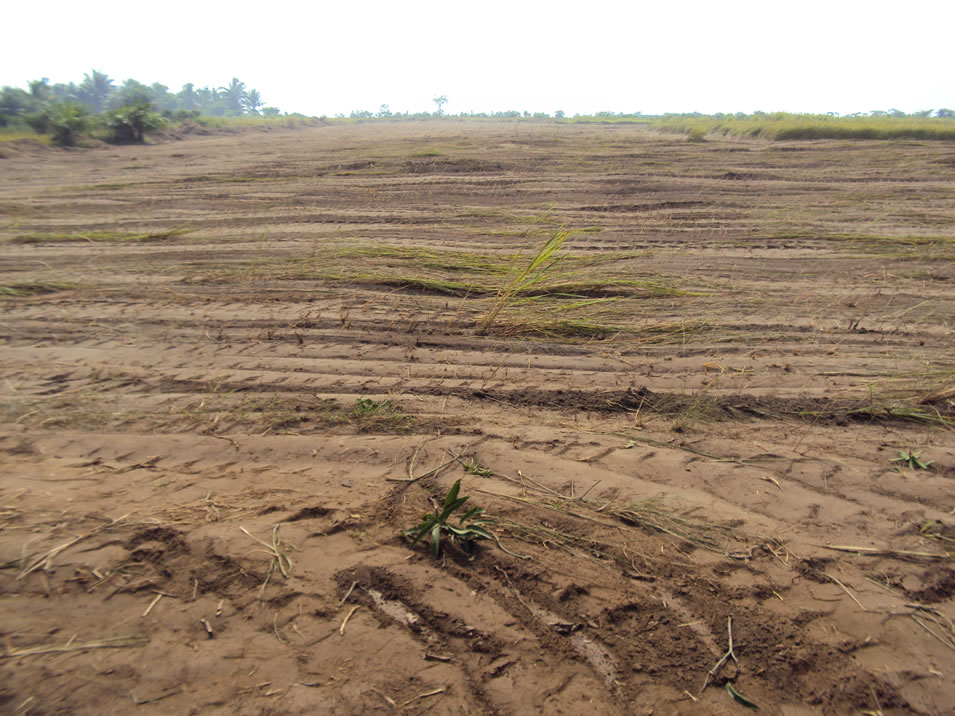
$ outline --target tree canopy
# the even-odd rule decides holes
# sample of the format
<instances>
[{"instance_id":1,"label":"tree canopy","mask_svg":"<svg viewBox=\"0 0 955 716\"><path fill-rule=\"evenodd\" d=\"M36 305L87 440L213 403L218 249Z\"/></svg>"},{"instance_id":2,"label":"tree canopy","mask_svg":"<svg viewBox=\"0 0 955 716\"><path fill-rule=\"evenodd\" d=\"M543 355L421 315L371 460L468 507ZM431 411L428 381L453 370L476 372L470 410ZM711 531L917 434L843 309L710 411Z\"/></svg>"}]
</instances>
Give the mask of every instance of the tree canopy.
<instances>
[{"instance_id":1,"label":"tree canopy","mask_svg":"<svg viewBox=\"0 0 955 716\"><path fill-rule=\"evenodd\" d=\"M132 106L147 106L168 116L193 112L209 116L274 116L281 113L277 108L265 106L265 101L258 90L248 88L244 82L234 77L223 87L197 87L192 83L187 83L177 92L171 92L167 86L157 82L148 85L133 79L127 79L119 84L104 72L93 69L78 83L73 82L52 84L45 78L29 81L26 89L7 86L0 89L0 127L16 124L31 125L30 119L51 110L52 105L71 103L83 108L87 114L93 115Z\"/></svg>"}]
</instances>

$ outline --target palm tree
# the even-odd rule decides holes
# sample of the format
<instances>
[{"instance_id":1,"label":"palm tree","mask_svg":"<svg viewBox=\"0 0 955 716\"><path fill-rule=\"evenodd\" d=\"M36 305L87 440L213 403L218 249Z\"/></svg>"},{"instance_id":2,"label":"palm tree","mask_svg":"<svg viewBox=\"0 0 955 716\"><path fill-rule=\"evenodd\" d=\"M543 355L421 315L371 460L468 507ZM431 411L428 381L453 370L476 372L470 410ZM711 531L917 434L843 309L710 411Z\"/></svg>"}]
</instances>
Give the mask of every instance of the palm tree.
<instances>
[{"instance_id":1,"label":"palm tree","mask_svg":"<svg viewBox=\"0 0 955 716\"><path fill-rule=\"evenodd\" d=\"M214 88L204 87L194 91L199 108L203 109L214 103L220 99L219 92Z\"/></svg>"},{"instance_id":2,"label":"palm tree","mask_svg":"<svg viewBox=\"0 0 955 716\"><path fill-rule=\"evenodd\" d=\"M226 106L229 111L241 114L243 110L243 103L246 99L247 93L245 84L234 77L228 86L219 88L221 98L225 100Z\"/></svg>"},{"instance_id":3,"label":"palm tree","mask_svg":"<svg viewBox=\"0 0 955 716\"><path fill-rule=\"evenodd\" d=\"M93 69L92 72L84 75L84 80L79 86L80 95L84 102L90 105L97 112L102 111L106 104L107 99L114 89L114 81L104 73Z\"/></svg>"},{"instance_id":4,"label":"palm tree","mask_svg":"<svg viewBox=\"0 0 955 716\"><path fill-rule=\"evenodd\" d=\"M198 102L198 97L193 83L186 83L176 95L180 108L186 110L195 110Z\"/></svg>"},{"instance_id":5,"label":"palm tree","mask_svg":"<svg viewBox=\"0 0 955 716\"><path fill-rule=\"evenodd\" d=\"M264 104L260 94L257 90L253 89L247 92L243 100L243 107L248 113L257 115L259 114L259 110Z\"/></svg>"},{"instance_id":6,"label":"palm tree","mask_svg":"<svg viewBox=\"0 0 955 716\"><path fill-rule=\"evenodd\" d=\"M51 89L48 78L45 77L41 79L31 81L28 83L30 95L37 100L43 101L47 99L51 93Z\"/></svg>"}]
</instances>

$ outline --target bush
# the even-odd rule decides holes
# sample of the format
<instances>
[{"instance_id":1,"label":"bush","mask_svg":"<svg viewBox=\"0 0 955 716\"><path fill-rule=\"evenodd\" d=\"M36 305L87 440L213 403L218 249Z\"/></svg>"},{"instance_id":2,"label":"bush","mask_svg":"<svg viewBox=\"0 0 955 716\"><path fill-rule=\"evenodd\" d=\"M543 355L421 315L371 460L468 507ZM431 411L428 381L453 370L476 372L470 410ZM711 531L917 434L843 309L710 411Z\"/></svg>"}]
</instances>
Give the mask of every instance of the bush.
<instances>
[{"instance_id":1,"label":"bush","mask_svg":"<svg viewBox=\"0 0 955 716\"><path fill-rule=\"evenodd\" d=\"M153 110L152 105L147 103L141 103L132 105L127 105L115 110L105 113L104 118L106 126L111 135L109 140L119 143L143 143L145 132L165 125L165 119Z\"/></svg>"},{"instance_id":2,"label":"bush","mask_svg":"<svg viewBox=\"0 0 955 716\"><path fill-rule=\"evenodd\" d=\"M52 139L53 143L59 146L72 146L76 143L76 139L89 129L89 116L86 108L76 102L62 102L51 106L44 114L48 128L53 134Z\"/></svg>"}]
</instances>

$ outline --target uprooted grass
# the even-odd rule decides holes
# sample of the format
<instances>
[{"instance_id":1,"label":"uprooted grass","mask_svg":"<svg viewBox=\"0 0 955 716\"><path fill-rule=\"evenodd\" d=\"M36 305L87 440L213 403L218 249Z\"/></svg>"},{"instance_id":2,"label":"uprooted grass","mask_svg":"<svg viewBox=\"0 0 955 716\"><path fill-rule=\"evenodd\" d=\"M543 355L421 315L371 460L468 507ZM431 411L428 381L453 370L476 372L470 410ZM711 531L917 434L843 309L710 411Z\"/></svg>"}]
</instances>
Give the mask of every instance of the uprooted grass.
<instances>
[{"instance_id":1,"label":"uprooted grass","mask_svg":"<svg viewBox=\"0 0 955 716\"><path fill-rule=\"evenodd\" d=\"M546 299L556 301L542 312L549 314L555 309L576 310L594 305L590 299L685 297L699 295L658 276L640 277L640 269L632 261L646 255L642 252L624 251L596 253L566 252L560 255L560 271L548 272L546 279L524 280L510 287L506 297L507 306L501 304L503 286L510 284L522 253L481 253L423 247L348 244L319 250L310 256L278 261L252 262L238 271L234 266L208 278L212 280L319 280L439 295L487 300L500 305L495 315ZM585 319L597 323L591 315Z\"/></svg>"},{"instance_id":2,"label":"uprooted grass","mask_svg":"<svg viewBox=\"0 0 955 716\"><path fill-rule=\"evenodd\" d=\"M584 304L535 303L530 310L515 310L495 324L493 331L495 335L506 337L532 337L590 341L611 339L617 336L626 336L629 343L651 345L685 344L688 338L702 334L708 328L706 323L698 321L661 322L635 324L632 319L636 309L631 302L608 299L596 299ZM573 316L561 316L561 311L572 307L575 312Z\"/></svg>"},{"instance_id":3,"label":"uprooted grass","mask_svg":"<svg viewBox=\"0 0 955 716\"><path fill-rule=\"evenodd\" d=\"M19 244L64 243L86 242L93 243L130 243L162 241L189 233L191 230L184 228L171 229L136 233L116 231L99 231L64 233L58 233L36 232L18 235L8 239L9 243Z\"/></svg>"},{"instance_id":4,"label":"uprooted grass","mask_svg":"<svg viewBox=\"0 0 955 716\"><path fill-rule=\"evenodd\" d=\"M953 261L952 249L955 245L955 238L941 235L882 235L846 232L818 232L795 230L762 235L754 238L770 240L798 240L804 242L812 242L842 251L860 253L865 255L874 254L884 259L934 261Z\"/></svg>"},{"instance_id":5,"label":"uprooted grass","mask_svg":"<svg viewBox=\"0 0 955 716\"><path fill-rule=\"evenodd\" d=\"M866 386L868 400L849 411L850 416L857 418L894 419L950 428L955 428L955 366L946 364L935 366L919 373L894 376L871 382Z\"/></svg>"},{"instance_id":6,"label":"uprooted grass","mask_svg":"<svg viewBox=\"0 0 955 716\"><path fill-rule=\"evenodd\" d=\"M0 284L0 296L7 296L11 297L28 296L53 293L71 289L77 287L73 284L57 282L40 282L21 282L10 284Z\"/></svg>"}]
</instances>

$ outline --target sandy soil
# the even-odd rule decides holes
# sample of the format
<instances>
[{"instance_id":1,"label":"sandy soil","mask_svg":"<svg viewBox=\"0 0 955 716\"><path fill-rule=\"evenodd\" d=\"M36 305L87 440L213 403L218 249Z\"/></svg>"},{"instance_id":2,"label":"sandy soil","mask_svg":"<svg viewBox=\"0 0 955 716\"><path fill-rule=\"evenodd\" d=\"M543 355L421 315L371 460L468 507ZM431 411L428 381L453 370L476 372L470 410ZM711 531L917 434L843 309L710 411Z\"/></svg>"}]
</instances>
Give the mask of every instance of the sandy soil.
<instances>
[{"instance_id":1,"label":"sandy soil","mask_svg":"<svg viewBox=\"0 0 955 716\"><path fill-rule=\"evenodd\" d=\"M371 125L199 137L149 146L63 151L14 142L0 147L0 392L0 631L0 710L6 713L354 714L367 713L729 714L745 712L726 685L767 713L953 713L955 698L953 348L955 213L955 149L948 143L684 141L637 127L452 123ZM484 334L476 329L508 267L525 261L561 223L578 230L563 247L588 299L545 296L510 307ZM446 542L439 560L400 537L460 479L471 504L486 508L504 549L483 541L471 555ZM900 451L920 453L926 470L893 461ZM707 676L727 650L730 629L735 657Z\"/></svg>"}]
</instances>

